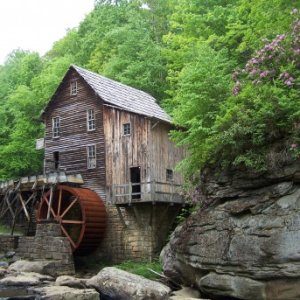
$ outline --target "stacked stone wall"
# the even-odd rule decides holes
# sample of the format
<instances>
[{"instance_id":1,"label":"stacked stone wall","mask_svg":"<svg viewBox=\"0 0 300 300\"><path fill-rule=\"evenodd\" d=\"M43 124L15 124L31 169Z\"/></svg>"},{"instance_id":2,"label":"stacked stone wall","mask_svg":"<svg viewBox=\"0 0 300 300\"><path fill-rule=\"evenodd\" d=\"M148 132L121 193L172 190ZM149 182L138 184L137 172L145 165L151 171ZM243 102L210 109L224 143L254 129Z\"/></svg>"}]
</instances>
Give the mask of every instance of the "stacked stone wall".
<instances>
[{"instance_id":1,"label":"stacked stone wall","mask_svg":"<svg viewBox=\"0 0 300 300\"><path fill-rule=\"evenodd\" d=\"M0 252L6 252L17 248L18 242L18 236L9 236L4 235L0 236Z\"/></svg>"},{"instance_id":2,"label":"stacked stone wall","mask_svg":"<svg viewBox=\"0 0 300 300\"><path fill-rule=\"evenodd\" d=\"M165 244L172 225L176 216L180 210L180 206L173 206L166 204L155 204L149 203L145 204L139 203L139 204L126 207L120 207L118 210L115 206L109 205L106 206L108 217L106 235L97 252L98 255L114 262L118 262L126 260L132 260L139 261L152 260L158 257L161 249Z\"/></svg>"},{"instance_id":3,"label":"stacked stone wall","mask_svg":"<svg viewBox=\"0 0 300 300\"><path fill-rule=\"evenodd\" d=\"M14 249L18 257L29 260L45 260L52 262L48 264L49 274L64 275L68 274L73 275L75 272L72 250L70 244L67 238L62 236L60 226L59 224L51 222L37 224L36 234L34 237L22 236L17 237L3 236L0 237L0 250L4 252Z\"/></svg>"},{"instance_id":4,"label":"stacked stone wall","mask_svg":"<svg viewBox=\"0 0 300 300\"><path fill-rule=\"evenodd\" d=\"M62 236L60 226L59 224L50 222L52 223L41 223L37 225L36 235L33 237L19 237L19 245L17 249L17 255L23 258L31 260L50 260L54 262L50 266L57 275L64 274L75 274L72 252L69 240L65 237Z\"/></svg>"}]
</instances>

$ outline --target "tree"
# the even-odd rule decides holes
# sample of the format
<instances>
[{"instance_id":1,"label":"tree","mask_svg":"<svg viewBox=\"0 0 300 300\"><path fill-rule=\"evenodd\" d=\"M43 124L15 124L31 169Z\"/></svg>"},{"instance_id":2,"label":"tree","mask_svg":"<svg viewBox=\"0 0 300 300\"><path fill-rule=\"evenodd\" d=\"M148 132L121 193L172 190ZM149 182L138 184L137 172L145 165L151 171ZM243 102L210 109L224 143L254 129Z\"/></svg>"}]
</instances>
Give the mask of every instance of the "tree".
<instances>
[{"instance_id":1,"label":"tree","mask_svg":"<svg viewBox=\"0 0 300 300\"><path fill-rule=\"evenodd\" d=\"M186 175L190 175L197 171L206 161L210 159L215 150L214 135L215 134L212 128L220 112L222 106L230 94L230 72L231 66L224 51L217 52L208 46L200 43L195 54L195 60L183 68L178 77L178 87L175 98L167 103L173 107L175 101L175 108L172 113L175 123L178 127L178 130L173 131L171 135L178 145L182 146L186 146L189 154L186 159L182 162L181 166Z\"/></svg>"}]
</instances>

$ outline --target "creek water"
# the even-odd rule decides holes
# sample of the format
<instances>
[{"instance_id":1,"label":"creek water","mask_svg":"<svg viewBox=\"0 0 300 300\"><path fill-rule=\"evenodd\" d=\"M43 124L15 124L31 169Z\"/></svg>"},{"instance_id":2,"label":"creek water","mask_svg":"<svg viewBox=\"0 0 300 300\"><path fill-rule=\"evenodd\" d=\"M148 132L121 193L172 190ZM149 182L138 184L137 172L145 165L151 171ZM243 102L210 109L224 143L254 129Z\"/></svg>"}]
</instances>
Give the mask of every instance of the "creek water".
<instances>
[{"instance_id":1,"label":"creek water","mask_svg":"<svg viewBox=\"0 0 300 300\"><path fill-rule=\"evenodd\" d=\"M23 287L22 288L16 287L4 287L0 286L0 300L9 299L12 297L20 297L19 299L22 299L21 296L24 296L24 300L25 298L25 297L30 295L27 291L27 289ZM19 298L15 298L17 299Z\"/></svg>"}]
</instances>

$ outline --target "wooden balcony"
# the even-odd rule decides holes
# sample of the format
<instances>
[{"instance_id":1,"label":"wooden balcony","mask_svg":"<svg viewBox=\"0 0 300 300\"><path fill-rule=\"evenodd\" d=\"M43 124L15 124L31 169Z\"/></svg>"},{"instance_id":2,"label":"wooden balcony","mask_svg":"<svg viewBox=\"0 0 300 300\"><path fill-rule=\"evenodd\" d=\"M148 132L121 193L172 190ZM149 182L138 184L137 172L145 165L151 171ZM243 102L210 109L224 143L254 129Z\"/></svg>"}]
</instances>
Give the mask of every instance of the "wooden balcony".
<instances>
[{"instance_id":1,"label":"wooden balcony","mask_svg":"<svg viewBox=\"0 0 300 300\"><path fill-rule=\"evenodd\" d=\"M130 183L112 186L112 203L116 205L130 205L134 203L143 203L150 202L154 203L158 202L162 203L175 203L182 204L184 203L184 199L180 192L181 190L181 185L170 182L164 182L152 181L150 182Z\"/></svg>"}]
</instances>

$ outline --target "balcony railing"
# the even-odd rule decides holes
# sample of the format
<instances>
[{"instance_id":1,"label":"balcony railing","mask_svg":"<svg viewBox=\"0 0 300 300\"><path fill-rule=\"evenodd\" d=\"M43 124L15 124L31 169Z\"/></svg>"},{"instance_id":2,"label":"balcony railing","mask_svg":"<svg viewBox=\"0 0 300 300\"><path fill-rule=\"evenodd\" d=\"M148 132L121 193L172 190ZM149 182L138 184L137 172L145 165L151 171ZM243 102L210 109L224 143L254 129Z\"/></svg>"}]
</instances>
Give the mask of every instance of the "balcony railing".
<instances>
[{"instance_id":1,"label":"balcony railing","mask_svg":"<svg viewBox=\"0 0 300 300\"><path fill-rule=\"evenodd\" d=\"M112 203L118 205L135 203L148 202L154 202L183 203L184 199L180 193L181 185L172 182L168 182L148 181L150 182L130 183L112 186Z\"/></svg>"}]
</instances>

